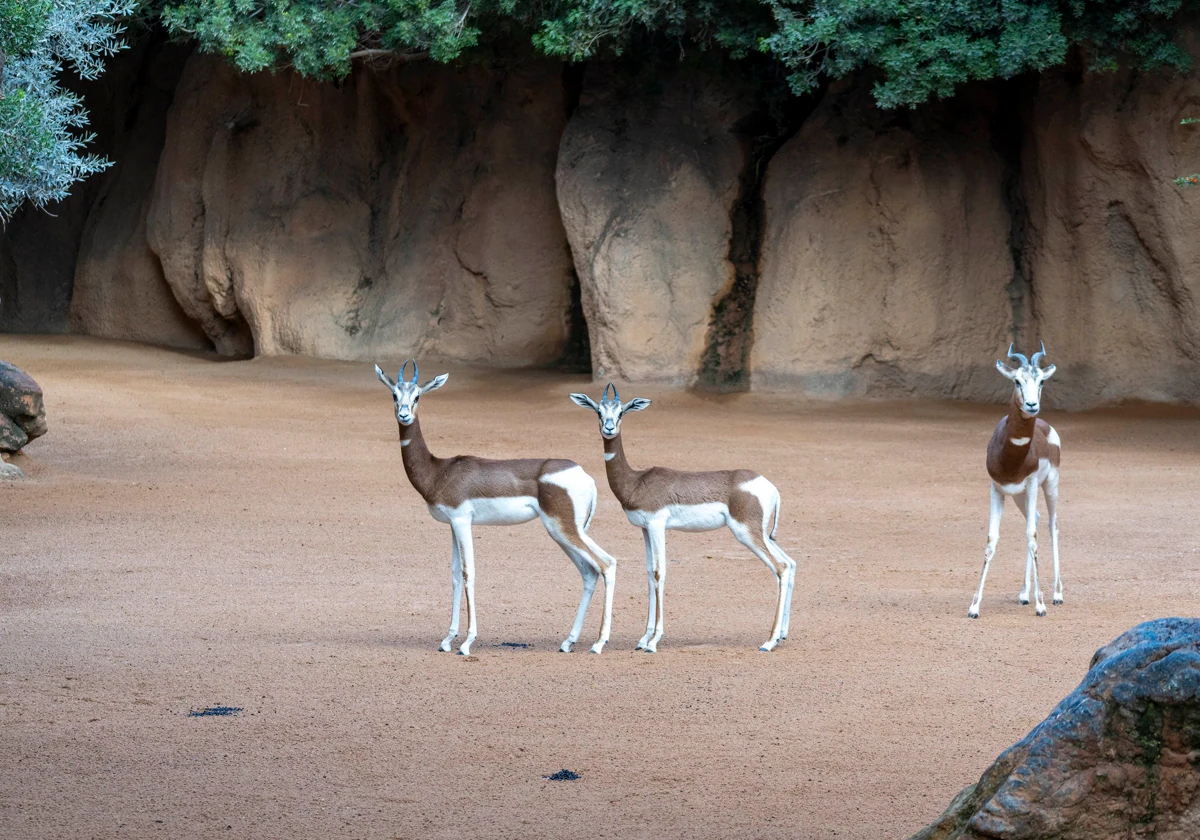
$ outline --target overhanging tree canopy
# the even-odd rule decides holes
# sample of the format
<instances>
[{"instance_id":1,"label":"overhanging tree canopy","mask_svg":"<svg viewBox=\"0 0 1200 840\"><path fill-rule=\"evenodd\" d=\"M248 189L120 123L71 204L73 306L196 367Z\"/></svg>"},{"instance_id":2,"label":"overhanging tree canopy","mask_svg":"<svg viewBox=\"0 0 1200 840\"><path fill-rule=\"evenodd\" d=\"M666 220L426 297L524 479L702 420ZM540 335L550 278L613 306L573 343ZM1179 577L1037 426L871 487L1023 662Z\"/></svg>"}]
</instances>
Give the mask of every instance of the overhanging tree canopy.
<instances>
[{"instance_id":1,"label":"overhanging tree canopy","mask_svg":"<svg viewBox=\"0 0 1200 840\"><path fill-rule=\"evenodd\" d=\"M1141 68L1189 68L1190 56L1178 45L1179 21L1194 0L777 0L140 0L62 0L0 0L0 220L26 199L39 206L64 196L69 185L107 164L83 152L86 117L77 98L59 86L64 63L85 79L99 75L102 58L119 49L120 19L135 12L178 36L194 39L202 50L221 53L245 72L289 67L306 76L331 80L348 74L355 59L389 57L452 61L488 41L523 39L543 54L573 61L650 49L679 54L695 50L716 50L736 60L757 52L780 63L796 93L811 91L822 78L836 78L867 67L879 71L874 97L884 107L913 107L931 98L951 96L961 83L1040 71L1063 62L1070 47L1080 46L1092 70L1111 70L1124 61Z\"/></svg>"}]
</instances>

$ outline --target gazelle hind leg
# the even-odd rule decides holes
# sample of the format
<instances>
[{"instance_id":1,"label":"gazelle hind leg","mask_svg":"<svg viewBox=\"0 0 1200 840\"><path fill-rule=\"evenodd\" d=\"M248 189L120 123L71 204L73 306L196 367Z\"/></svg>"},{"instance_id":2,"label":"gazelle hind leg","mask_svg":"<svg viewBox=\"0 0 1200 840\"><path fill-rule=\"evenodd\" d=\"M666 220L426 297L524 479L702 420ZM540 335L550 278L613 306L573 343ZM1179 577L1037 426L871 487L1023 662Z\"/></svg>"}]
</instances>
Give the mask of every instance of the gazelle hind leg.
<instances>
[{"instance_id":1,"label":"gazelle hind leg","mask_svg":"<svg viewBox=\"0 0 1200 840\"><path fill-rule=\"evenodd\" d=\"M460 610L463 586L462 561L457 537L452 529L452 612L451 621L447 636L442 641L438 649L444 652L449 652L453 642L459 633Z\"/></svg>"},{"instance_id":2,"label":"gazelle hind leg","mask_svg":"<svg viewBox=\"0 0 1200 840\"><path fill-rule=\"evenodd\" d=\"M1046 607L1043 601L1040 588L1037 561L1037 525L1038 521L1037 504L1038 485L1032 481L1026 494L1026 525L1027 547L1027 564L1032 566L1032 583L1035 614L1040 617L1046 615Z\"/></svg>"},{"instance_id":3,"label":"gazelle hind leg","mask_svg":"<svg viewBox=\"0 0 1200 840\"><path fill-rule=\"evenodd\" d=\"M594 557L599 562L605 583L605 595L604 610L599 635L589 652L600 654L610 637L612 612L615 585L616 559L603 550L586 532L580 531L580 538L591 550Z\"/></svg>"},{"instance_id":4,"label":"gazelle hind leg","mask_svg":"<svg viewBox=\"0 0 1200 840\"><path fill-rule=\"evenodd\" d=\"M982 571L978 587L968 612L968 618L978 618L986 578L998 541L1000 524L1003 513L1004 495L992 482L990 488L990 514L987 541Z\"/></svg>"},{"instance_id":5,"label":"gazelle hind leg","mask_svg":"<svg viewBox=\"0 0 1200 840\"><path fill-rule=\"evenodd\" d=\"M787 639L789 634L790 620L797 564L770 536L764 535L765 543L777 561L782 563L786 570L786 586L781 634L781 639Z\"/></svg>"},{"instance_id":6,"label":"gazelle hind leg","mask_svg":"<svg viewBox=\"0 0 1200 840\"><path fill-rule=\"evenodd\" d=\"M637 644L635 649L644 651L654 633L656 625L657 588L655 579L653 547L648 529L642 528L646 559L646 567L648 583L648 614L646 631Z\"/></svg>"},{"instance_id":7,"label":"gazelle hind leg","mask_svg":"<svg viewBox=\"0 0 1200 840\"><path fill-rule=\"evenodd\" d=\"M469 519L453 520L451 524L458 545L463 567L463 586L465 590L467 610L467 636L457 652L461 655L470 655L470 648L477 636L477 613L475 599L475 569L471 523Z\"/></svg>"},{"instance_id":8,"label":"gazelle hind leg","mask_svg":"<svg viewBox=\"0 0 1200 840\"><path fill-rule=\"evenodd\" d=\"M1043 485L1043 491L1046 501L1048 513L1048 522L1050 534L1054 577L1054 585L1052 599L1053 604L1058 605L1063 603L1063 588L1060 573L1057 516L1058 492L1058 474L1052 474Z\"/></svg>"},{"instance_id":9,"label":"gazelle hind leg","mask_svg":"<svg viewBox=\"0 0 1200 840\"><path fill-rule=\"evenodd\" d=\"M759 648L763 651L771 651L777 646L782 636L782 630L785 608L788 574L786 564L778 562L768 547L764 536L757 539L749 526L730 518L728 525L735 538L745 546L769 568L775 576L777 584L777 604L770 638Z\"/></svg>"},{"instance_id":10,"label":"gazelle hind leg","mask_svg":"<svg viewBox=\"0 0 1200 840\"><path fill-rule=\"evenodd\" d=\"M764 516L762 527L763 531L763 541L773 558L786 569L786 578L783 615L781 629L781 639L787 639L789 632L790 618L796 571L796 563L775 541L771 533L777 526L781 508L779 492L775 490L772 507ZM768 528L772 522L774 517L774 527Z\"/></svg>"}]
</instances>

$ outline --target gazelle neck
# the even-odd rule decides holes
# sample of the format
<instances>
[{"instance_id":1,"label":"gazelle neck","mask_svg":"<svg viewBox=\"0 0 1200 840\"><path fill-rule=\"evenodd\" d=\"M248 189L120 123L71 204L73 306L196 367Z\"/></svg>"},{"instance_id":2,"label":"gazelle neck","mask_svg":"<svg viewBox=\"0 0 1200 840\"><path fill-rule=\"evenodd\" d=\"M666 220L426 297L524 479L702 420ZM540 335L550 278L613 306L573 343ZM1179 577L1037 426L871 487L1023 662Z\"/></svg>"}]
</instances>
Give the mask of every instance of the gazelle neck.
<instances>
[{"instance_id":1,"label":"gazelle neck","mask_svg":"<svg viewBox=\"0 0 1200 840\"><path fill-rule=\"evenodd\" d=\"M636 471L631 468L626 458L620 433L612 438L604 438L605 466L610 487L620 502L627 498L625 492L636 475Z\"/></svg>"},{"instance_id":2,"label":"gazelle neck","mask_svg":"<svg viewBox=\"0 0 1200 840\"><path fill-rule=\"evenodd\" d=\"M1010 403L1006 429L1007 439L1006 444L1024 448L1028 446L1032 440L1036 423L1036 417L1025 417L1022 411L1022 402L1015 388ZM1014 441L1023 441L1015 444Z\"/></svg>"},{"instance_id":3,"label":"gazelle neck","mask_svg":"<svg viewBox=\"0 0 1200 840\"><path fill-rule=\"evenodd\" d=\"M420 426L419 418L414 417L413 422L408 426L398 423L400 442L402 449L402 459L407 476L414 488L426 499L432 491L436 469L436 459L430 452L425 442Z\"/></svg>"}]
</instances>

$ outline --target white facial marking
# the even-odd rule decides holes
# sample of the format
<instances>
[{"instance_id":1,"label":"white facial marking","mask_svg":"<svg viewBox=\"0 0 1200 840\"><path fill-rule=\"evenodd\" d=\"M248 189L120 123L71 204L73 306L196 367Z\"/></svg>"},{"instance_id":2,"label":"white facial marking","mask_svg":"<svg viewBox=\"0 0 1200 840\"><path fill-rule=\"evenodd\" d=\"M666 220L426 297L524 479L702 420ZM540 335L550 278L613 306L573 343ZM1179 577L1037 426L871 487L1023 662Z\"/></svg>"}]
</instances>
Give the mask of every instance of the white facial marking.
<instances>
[{"instance_id":1,"label":"white facial marking","mask_svg":"<svg viewBox=\"0 0 1200 840\"><path fill-rule=\"evenodd\" d=\"M1030 437L1023 437L1019 438L1010 438L1010 443L1017 446L1023 446L1030 443L1031 439Z\"/></svg>"}]
</instances>

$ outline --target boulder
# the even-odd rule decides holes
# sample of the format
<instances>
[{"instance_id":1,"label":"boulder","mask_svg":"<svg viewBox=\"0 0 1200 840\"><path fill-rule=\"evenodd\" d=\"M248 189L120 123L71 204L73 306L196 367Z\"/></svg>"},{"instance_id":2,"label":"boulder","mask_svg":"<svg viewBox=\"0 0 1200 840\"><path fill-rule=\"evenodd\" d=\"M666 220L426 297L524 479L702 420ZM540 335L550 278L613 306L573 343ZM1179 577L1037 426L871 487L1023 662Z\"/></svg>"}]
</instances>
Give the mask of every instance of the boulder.
<instances>
[{"instance_id":1,"label":"boulder","mask_svg":"<svg viewBox=\"0 0 1200 840\"><path fill-rule=\"evenodd\" d=\"M1185 840L1200 836L1200 620L1172 618L1142 623L1098 651L1082 684L1025 738L1003 753L976 784L962 790L939 820L911 840L978 840L985 837L1017 840L1124 840L1140 837Z\"/></svg>"},{"instance_id":2,"label":"boulder","mask_svg":"<svg viewBox=\"0 0 1200 840\"><path fill-rule=\"evenodd\" d=\"M690 385L698 374L715 303L732 287L735 274L729 259L732 209L745 156L734 126L755 104L755 98L725 77L686 64L634 72L620 66L592 65L587 70L579 103L563 132L556 175L558 200L573 255L589 332L594 376Z\"/></svg>"},{"instance_id":3,"label":"boulder","mask_svg":"<svg viewBox=\"0 0 1200 840\"><path fill-rule=\"evenodd\" d=\"M0 452L14 453L20 450L30 441L45 434L47 430L42 390L28 374L13 365L0 361Z\"/></svg>"},{"instance_id":4,"label":"boulder","mask_svg":"<svg viewBox=\"0 0 1200 840\"><path fill-rule=\"evenodd\" d=\"M1007 287L1015 274L1009 240L1010 218L1003 191L1004 163L991 142L988 103L936 104L912 111L882 111L874 105L867 78L833 85L810 118L770 162L764 189L766 219L755 308L751 374L755 387L796 389L815 396L905 396L997 400L1006 386L993 370L995 355L1008 344L1013 317Z\"/></svg>"},{"instance_id":5,"label":"boulder","mask_svg":"<svg viewBox=\"0 0 1200 840\"><path fill-rule=\"evenodd\" d=\"M424 356L506 366L545 364L559 358L566 343L572 276L569 252L555 202L554 157L567 112L560 64L533 62L494 70L479 64L452 67L421 61L377 71L361 68L338 85L312 82L291 73L242 75L217 56L190 58L172 106L146 225L148 242L181 306L223 354L300 354L343 359Z\"/></svg>"}]
</instances>

